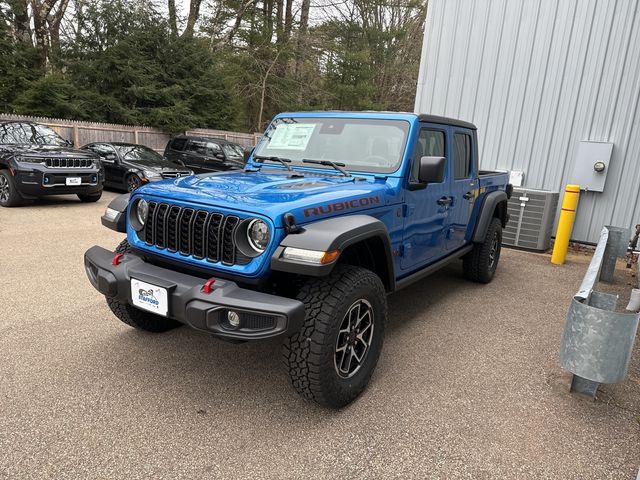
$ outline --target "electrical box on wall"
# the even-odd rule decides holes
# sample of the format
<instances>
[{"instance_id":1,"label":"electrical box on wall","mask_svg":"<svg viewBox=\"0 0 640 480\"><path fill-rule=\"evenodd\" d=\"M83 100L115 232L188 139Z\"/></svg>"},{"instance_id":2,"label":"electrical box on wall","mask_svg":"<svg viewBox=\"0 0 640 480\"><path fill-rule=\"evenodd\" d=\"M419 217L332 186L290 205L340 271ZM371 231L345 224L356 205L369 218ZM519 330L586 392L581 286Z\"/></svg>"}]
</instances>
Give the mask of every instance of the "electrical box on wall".
<instances>
[{"instance_id":1,"label":"electrical box on wall","mask_svg":"<svg viewBox=\"0 0 640 480\"><path fill-rule=\"evenodd\" d=\"M567 180L571 183L579 185L582 190L599 192L603 192L614 143L582 141L579 145L573 171L571 177Z\"/></svg>"}]
</instances>

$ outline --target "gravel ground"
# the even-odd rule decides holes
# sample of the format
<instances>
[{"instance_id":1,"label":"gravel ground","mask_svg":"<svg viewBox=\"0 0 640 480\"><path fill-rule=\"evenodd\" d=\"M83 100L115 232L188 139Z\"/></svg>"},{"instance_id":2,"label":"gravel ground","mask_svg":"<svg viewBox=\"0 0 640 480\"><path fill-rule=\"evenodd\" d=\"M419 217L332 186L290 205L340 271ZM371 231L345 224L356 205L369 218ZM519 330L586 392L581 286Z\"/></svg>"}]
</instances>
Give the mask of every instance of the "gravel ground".
<instances>
[{"instance_id":1,"label":"gravel ground","mask_svg":"<svg viewBox=\"0 0 640 480\"><path fill-rule=\"evenodd\" d=\"M357 402L340 411L329 411L304 402L290 388L280 363L279 341L232 345L184 327L159 336L137 332L118 322L84 276L82 253L94 243L114 248L123 236L100 226L99 216L114 193L106 193L100 203L87 205L65 197L18 209L0 209L0 291L0 478L351 478L592 478L635 479L640 465L640 355L637 350L629 379L623 385L607 386L595 403L568 394L569 376L558 366L559 343L570 298L577 289L589 258L574 254L563 268L551 266L548 256L504 249L496 281L485 286L465 282L457 265L390 297L390 319L382 357L368 390ZM630 288L622 276L620 291Z\"/></svg>"}]
</instances>

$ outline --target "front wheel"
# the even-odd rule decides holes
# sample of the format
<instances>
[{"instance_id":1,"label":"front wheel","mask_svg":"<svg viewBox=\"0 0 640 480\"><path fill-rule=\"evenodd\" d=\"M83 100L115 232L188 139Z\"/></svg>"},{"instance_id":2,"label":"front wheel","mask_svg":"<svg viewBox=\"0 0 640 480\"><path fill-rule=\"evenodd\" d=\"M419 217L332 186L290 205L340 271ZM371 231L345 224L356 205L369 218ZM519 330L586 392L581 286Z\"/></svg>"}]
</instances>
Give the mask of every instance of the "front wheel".
<instances>
[{"instance_id":1,"label":"front wheel","mask_svg":"<svg viewBox=\"0 0 640 480\"><path fill-rule=\"evenodd\" d=\"M493 218L489 226L483 243L474 244L473 250L463 257L463 270L465 277L469 280L481 283L489 283L494 277L500 256L502 240L502 224L499 218Z\"/></svg>"},{"instance_id":2,"label":"front wheel","mask_svg":"<svg viewBox=\"0 0 640 480\"><path fill-rule=\"evenodd\" d=\"M0 206L5 207L21 206L24 202L17 189L13 178L7 170L0 170Z\"/></svg>"},{"instance_id":3,"label":"front wheel","mask_svg":"<svg viewBox=\"0 0 640 480\"><path fill-rule=\"evenodd\" d=\"M100 191L100 192L92 194L77 194L78 197L81 202L85 203L89 203L96 202L100 199L102 195L102 191Z\"/></svg>"},{"instance_id":4,"label":"front wheel","mask_svg":"<svg viewBox=\"0 0 640 480\"><path fill-rule=\"evenodd\" d=\"M346 265L338 265L329 277L309 279L302 287L297 298L305 304L305 322L301 331L286 339L283 346L283 357L293 386L300 395L321 405L333 408L340 408L346 406L358 397L366 387L376 366L382 348L387 312L386 294L380 278L372 272L363 268Z\"/></svg>"},{"instance_id":5,"label":"front wheel","mask_svg":"<svg viewBox=\"0 0 640 480\"><path fill-rule=\"evenodd\" d=\"M132 192L138 188L141 184L141 180L139 176L135 174L129 174L126 178L125 180L125 184L128 192Z\"/></svg>"}]
</instances>

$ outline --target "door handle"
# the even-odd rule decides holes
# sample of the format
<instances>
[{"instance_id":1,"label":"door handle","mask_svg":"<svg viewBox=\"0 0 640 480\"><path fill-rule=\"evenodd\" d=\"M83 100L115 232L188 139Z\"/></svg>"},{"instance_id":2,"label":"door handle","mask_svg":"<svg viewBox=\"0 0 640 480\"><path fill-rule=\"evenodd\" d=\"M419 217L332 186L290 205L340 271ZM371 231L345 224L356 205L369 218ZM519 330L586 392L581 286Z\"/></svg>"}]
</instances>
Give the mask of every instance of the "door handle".
<instances>
[{"instance_id":1,"label":"door handle","mask_svg":"<svg viewBox=\"0 0 640 480\"><path fill-rule=\"evenodd\" d=\"M446 196L444 196L437 200L437 204L443 206L449 205L451 202L451 198Z\"/></svg>"},{"instance_id":2,"label":"door handle","mask_svg":"<svg viewBox=\"0 0 640 480\"><path fill-rule=\"evenodd\" d=\"M473 192L471 191L467 191L463 196L464 199L467 200L468 200L474 196Z\"/></svg>"}]
</instances>

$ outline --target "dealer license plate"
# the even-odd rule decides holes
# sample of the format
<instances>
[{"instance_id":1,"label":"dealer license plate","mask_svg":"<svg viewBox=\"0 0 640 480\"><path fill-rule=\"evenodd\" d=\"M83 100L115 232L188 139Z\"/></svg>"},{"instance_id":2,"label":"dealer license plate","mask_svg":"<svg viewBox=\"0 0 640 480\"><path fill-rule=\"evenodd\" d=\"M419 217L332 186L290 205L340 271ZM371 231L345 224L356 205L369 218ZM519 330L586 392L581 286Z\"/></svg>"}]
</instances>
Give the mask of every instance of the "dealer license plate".
<instances>
[{"instance_id":1,"label":"dealer license plate","mask_svg":"<svg viewBox=\"0 0 640 480\"><path fill-rule=\"evenodd\" d=\"M132 278L131 281L131 293L133 305L139 308L161 315L166 316L168 313L168 298L167 289Z\"/></svg>"},{"instance_id":2,"label":"dealer license plate","mask_svg":"<svg viewBox=\"0 0 640 480\"><path fill-rule=\"evenodd\" d=\"M67 177L66 180L66 185L81 185L82 181L81 177Z\"/></svg>"}]
</instances>

